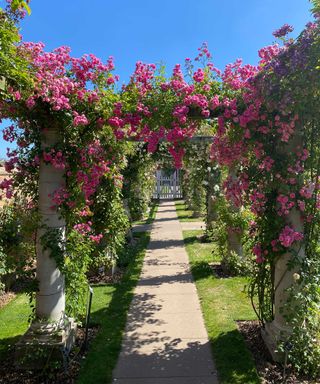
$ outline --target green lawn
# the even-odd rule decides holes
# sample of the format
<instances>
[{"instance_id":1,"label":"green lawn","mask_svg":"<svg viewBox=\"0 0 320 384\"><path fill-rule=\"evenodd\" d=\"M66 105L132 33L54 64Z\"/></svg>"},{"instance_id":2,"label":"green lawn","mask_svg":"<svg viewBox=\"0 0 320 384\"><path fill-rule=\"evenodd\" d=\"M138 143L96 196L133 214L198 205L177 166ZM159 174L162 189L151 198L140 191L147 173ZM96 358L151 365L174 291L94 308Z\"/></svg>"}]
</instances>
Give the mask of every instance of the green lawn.
<instances>
[{"instance_id":1,"label":"green lawn","mask_svg":"<svg viewBox=\"0 0 320 384\"><path fill-rule=\"evenodd\" d=\"M28 320L31 310L29 305L29 301L28 297L24 294L19 294L10 302L0 310L0 361L4 358L7 352L9 347L17 342L20 336L24 334L28 327Z\"/></svg>"},{"instance_id":2,"label":"green lawn","mask_svg":"<svg viewBox=\"0 0 320 384\"><path fill-rule=\"evenodd\" d=\"M210 341L221 384L256 384L260 383L252 357L246 346L242 336L237 329L236 320L249 320L256 319L255 315L248 298L244 290L247 280L241 277L225 278L218 278L214 276L211 269L208 264L219 261L213 259L211 252L213 248L213 244L207 243L202 244L199 238L203 231L183 231L184 237L193 275L195 280Z\"/></svg>"},{"instance_id":3,"label":"green lawn","mask_svg":"<svg viewBox=\"0 0 320 384\"><path fill-rule=\"evenodd\" d=\"M19 294L11 301L7 305L0 309L0 360L2 360L6 355L10 346L15 344L19 339L20 336L24 334L28 327L28 321L31 310L29 305L29 301L28 297L24 294Z\"/></svg>"},{"instance_id":4,"label":"green lawn","mask_svg":"<svg viewBox=\"0 0 320 384\"><path fill-rule=\"evenodd\" d=\"M140 240L134 249L131 250L133 256L125 275L122 280L121 284L115 284L96 286L94 289L94 296L92 314L92 322L100 326L100 331L90 347L89 352L82 366L77 382L79 384L106 384L110 382L112 378L112 371L115 365L120 351L123 331L125 327L127 314L133 295L133 290L139 278L145 252L147 246L149 242L149 235L146 233L140 233Z\"/></svg>"},{"instance_id":5,"label":"green lawn","mask_svg":"<svg viewBox=\"0 0 320 384\"><path fill-rule=\"evenodd\" d=\"M190 210L188 210L183 200L179 200L175 202L175 205L178 217L181 223L182 222L197 222L205 220L203 219L205 218L201 217L196 218L192 217L192 213L194 213Z\"/></svg>"}]
</instances>

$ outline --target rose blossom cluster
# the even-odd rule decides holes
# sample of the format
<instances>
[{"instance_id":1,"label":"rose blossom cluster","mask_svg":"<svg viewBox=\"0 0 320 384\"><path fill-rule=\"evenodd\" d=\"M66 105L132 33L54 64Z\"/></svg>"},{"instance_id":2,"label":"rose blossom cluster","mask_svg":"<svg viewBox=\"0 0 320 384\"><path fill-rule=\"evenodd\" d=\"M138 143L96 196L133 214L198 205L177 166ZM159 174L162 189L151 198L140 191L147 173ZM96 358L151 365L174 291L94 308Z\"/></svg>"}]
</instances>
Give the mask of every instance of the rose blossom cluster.
<instances>
[{"instance_id":1,"label":"rose blossom cluster","mask_svg":"<svg viewBox=\"0 0 320 384\"><path fill-rule=\"evenodd\" d=\"M286 94L281 95L282 99L276 104L273 99L277 89L269 87L272 80L272 71L279 76L277 63L281 63L286 55L291 61L294 50L275 45L263 48L258 52L261 59L258 67L253 69L248 78L242 77L241 71L243 67L241 59L227 66L221 76L224 84L235 90L241 89L242 94L235 103L231 98L222 100L221 96L213 98L210 105L214 109L220 108L217 117L217 130L213 140L211 157L220 164L236 171L236 177L241 179L243 173L251 175L246 189L225 188L226 197L235 204L245 199L249 200L252 212L259 218L264 219L265 210L270 198L275 199L276 206L275 213L283 219L283 226L279 228L279 232L274 234L276 239L268 244L258 244L254 252L259 263L264 261L263 249L270 249L274 252L283 252L283 247L290 247L294 241L303 241L303 235L285 224L285 219L293 209L298 209L301 213L301 220L310 221L312 216L305 214L307 200L315 197L317 187L314 183L306 182L301 185L302 180L300 175L305 171L305 164L309 157L309 153L302 143L293 146L293 150L285 149L301 126L300 116L292 109L290 96ZM297 55L303 47L309 47L313 28L311 25L301 37L301 46L295 51ZM290 28L286 27L278 31L277 36L289 32ZM284 189L287 193L273 193ZM316 206L320 205L320 197L316 202Z\"/></svg>"},{"instance_id":2,"label":"rose blossom cluster","mask_svg":"<svg viewBox=\"0 0 320 384\"><path fill-rule=\"evenodd\" d=\"M304 237L302 233L296 231L288 225L284 227L279 236L279 240L282 245L287 248L291 246L295 241L301 241L303 238Z\"/></svg>"},{"instance_id":3,"label":"rose blossom cluster","mask_svg":"<svg viewBox=\"0 0 320 384\"><path fill-rule=\"evenodd\" d=\"M32 61L32 65L36 71L35 75L36 79L34 92L28 98L25 102L26 106L31 110L35 107L38 100L48 103L54 111L72 111L74 117L73 122L74 126L83 125L87 125L89 121L88 117L83 113L79 113L76 107L77 101L82 101L91 104L99 100L100 96L96 90L87 88L87 82L95 82L102 74L106 79L106 86L110 85L110 73L114 68L113 59L110 57L106 64L103 64L100 59L91 54L76 58L70 57L70 47L60 47L51 52L44 52L44 44L27 42L22 44L19 48L23 54L28 54Z\"/></svg>"}]
</instances>

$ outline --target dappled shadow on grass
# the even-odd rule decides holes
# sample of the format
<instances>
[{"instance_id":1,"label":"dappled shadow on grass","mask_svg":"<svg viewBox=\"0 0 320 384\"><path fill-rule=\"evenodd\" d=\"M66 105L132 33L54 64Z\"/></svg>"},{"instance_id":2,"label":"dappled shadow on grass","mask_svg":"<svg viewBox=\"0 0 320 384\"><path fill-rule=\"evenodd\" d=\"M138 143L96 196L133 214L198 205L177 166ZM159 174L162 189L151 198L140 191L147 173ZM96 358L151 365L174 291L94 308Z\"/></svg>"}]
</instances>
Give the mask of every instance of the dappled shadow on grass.
<instances>
[{"instance_id":1,"label":"dappled shadow on grass","mask_svg":"<svg viewBox=\"0 0 320 384\"><path fill-rule=\"evenodd\" d=\"M142 265L144 253L149 242L149 235L141 232L139 241L131 251L132 253L131 261L123 278L120 284L114 284L109 287L115 288L112 294L112 298L108 306L92 313L92 322L101 326L100 331L91 346L88 354L79 376L77 383L81 384L106 383L110 382L112 375L112 371L116 363L120 350L123 331L125 328L128 310L133 297L133 289L136 285L138 281Z\"/></svg>"},{"instance_id":2,"label":"dappled shadow on grass","mask_svg":"<svg viewBox=\"0 0 320 384\"><path fill-rule=\"evenodd\" d=\"M192 274L195 281L207 278L208 277L213 275L213 273L212 269L208 263L206 262L199 262L195 264L192 264L191 269Z\"/></svg>"},{"instance_id":3,"label":"dappled shadow on grass","mask_svg":"<svg viewBox=\"0 0 320 384\"><path fill-rule=\"evenodd\" d=\"M260 383L260 379L259 379L253 363L253 359L251 354L248 350L246 346L243 338L239 331L236 329L226 332L222 332L215 338L210 339L217 369L221 378L221 383L237 383L256 384Z\"/></svg>"},{"instance_id":4,"label":"dappled shadow on grass","mask_svg":"<svg viewBox=\"0 0 320 384\"><path fill-rule=\"evenodd\" d=\"M184 238L184 243L185 245L194 244L198 242L199 242L199 238L196 236L189 236Z\"/></svg>"}]
</instances>

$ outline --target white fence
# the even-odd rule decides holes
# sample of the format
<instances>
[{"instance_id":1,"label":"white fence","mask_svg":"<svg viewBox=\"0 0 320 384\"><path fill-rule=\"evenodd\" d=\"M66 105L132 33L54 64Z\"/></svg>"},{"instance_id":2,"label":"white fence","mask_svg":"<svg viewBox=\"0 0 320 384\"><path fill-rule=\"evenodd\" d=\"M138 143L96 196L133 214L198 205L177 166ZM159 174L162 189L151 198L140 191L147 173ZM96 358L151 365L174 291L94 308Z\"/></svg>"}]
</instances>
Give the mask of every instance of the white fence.
<instances>
[{"instance_id":1,"label":"white fence","mask_svg":"<svg viewBox=\"0 0 320 384\"><path fill-rule=\"evenodd\" d=\"M166 171L162 170L156 170L156 182L155 189L153 194L153 198L160 199L175 199L182 198L182 191L180 183L180 174L179 170Z\"/></svg>"}]
</instances>

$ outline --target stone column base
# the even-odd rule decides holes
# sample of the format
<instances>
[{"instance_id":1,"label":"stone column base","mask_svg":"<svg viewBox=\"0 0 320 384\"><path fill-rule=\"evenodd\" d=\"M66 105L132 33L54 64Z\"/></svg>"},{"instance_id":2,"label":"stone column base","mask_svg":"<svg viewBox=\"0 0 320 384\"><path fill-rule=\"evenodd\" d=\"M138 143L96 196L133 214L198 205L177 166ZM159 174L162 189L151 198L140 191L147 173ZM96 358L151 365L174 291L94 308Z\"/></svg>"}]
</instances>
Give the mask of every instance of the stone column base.
<instances>
[{"instance_id":1,"label":"stone column base","mask_svg":"<svg viewBox=\"0 0 320 384\"><path fill-rule=\"evenodd\" d=\"M32 323L27 331L18 342L15 347L15 365L17 369L24 369L37 370L46 367L54 366L56 363L64 364L69 353L75 341L76 335L77 325L72 318L66 318L60 324L54 323L53 324L36 322Z\"/></svg>"},{"instance_id":2,"label":"stone column base","mask_svg":"<svg viewBox=\"0 0 320 384\"><path fill-rule=\"evenodd\" d=\"M193 211L192 214L192 218L200 218L201 216L201 212L199 211Z\"/></svg>"},{"instance_id":3,"label":"stone column base","mask_svg":"<svg viewBox=\"0 0 320 384\"><path fill-rule=\"evenodd\" d=\"M272 357L275 362L284 363L285 353L278 350L279 343L284 342L288 339L291 330L290 327L282 326L278 324L274 319L271 323L267 323L263 329L261 330L261 334L264 341Z\"/></svg>"}]
</instances>

